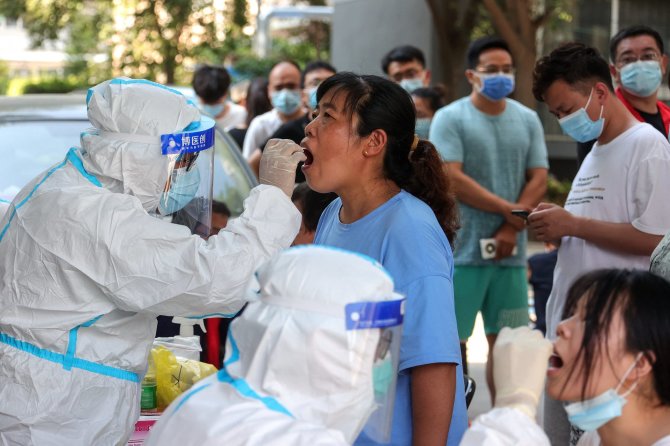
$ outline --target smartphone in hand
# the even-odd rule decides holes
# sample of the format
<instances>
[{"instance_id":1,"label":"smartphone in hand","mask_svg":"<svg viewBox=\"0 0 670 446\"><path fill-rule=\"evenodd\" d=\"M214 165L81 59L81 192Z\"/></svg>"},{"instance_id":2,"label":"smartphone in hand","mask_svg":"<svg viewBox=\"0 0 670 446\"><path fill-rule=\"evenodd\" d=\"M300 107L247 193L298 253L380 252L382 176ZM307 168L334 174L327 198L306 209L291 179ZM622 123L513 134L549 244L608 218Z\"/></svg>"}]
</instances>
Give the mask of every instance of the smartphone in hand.
<instances>
[{"instance_id":1,"label":"smartphone in hand","mask_svg":"<svg viewBox=\"0 0 670 446\"><path fill-rule=\"evenodd\" d=\"M524 219L527 223L528 220L528 217L530 213L529 211L521 210L513 210L512 209L511 214Z\"/></svg>"}]
</instances>

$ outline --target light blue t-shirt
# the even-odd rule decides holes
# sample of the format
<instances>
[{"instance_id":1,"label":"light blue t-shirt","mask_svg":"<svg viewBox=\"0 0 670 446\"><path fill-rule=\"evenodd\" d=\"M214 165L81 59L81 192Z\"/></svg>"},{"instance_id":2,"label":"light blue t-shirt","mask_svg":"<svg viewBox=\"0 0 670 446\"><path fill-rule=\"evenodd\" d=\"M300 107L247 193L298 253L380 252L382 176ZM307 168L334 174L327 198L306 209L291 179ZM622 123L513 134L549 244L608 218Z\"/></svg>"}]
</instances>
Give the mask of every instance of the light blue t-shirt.
<instances>
[{"instance_id":1,"label":"light blue t-shirt","mask_svg":"<svg viewBox=\"0 0 670 446\"><path fill-rule=\"evenodd\" d=\"M338 247L367 255L377 260L389 271L395 282L395 289L407 297L400 358L393 423L392 440L389 444L406 446L411 444L412 432L412 422L409 368L435 363L457 363L456 392L448 445L458 445L467 426L467 414L465 403L460 351L454 308L453 285L453 258L449 243L430 207L409 193L402 191L366 216L351 224L342 224L338 218L342 200L336 199L326 208L319 221L314 242L318 244ZM367 445L376 444L362 434L356 441L355 445Z\"/></svg>"},{"instance_id":2,"label":"light blue t-shirt","mask_svg":"<svg viewBox=\"0 0 670 446\"><path fill-rule=\"evenodd\" d=\"M429 139L436 147L445 162L463 162L463 172L483 187L510 202L516 202L526 183L526 169L548 167L547 151L541 122L534 111L511 99L506 99L505 111L498 115L488 115L478 110L468 96L439 109L432 120ZM457 236L454 256L456 265L480 266L485 265L526 266L526 230L517 234L517 254L499 261L481 259L479 239L491 238L504 221L503 215L486 212L460 203L461 227Z\"/></svg>"}]
</instances>

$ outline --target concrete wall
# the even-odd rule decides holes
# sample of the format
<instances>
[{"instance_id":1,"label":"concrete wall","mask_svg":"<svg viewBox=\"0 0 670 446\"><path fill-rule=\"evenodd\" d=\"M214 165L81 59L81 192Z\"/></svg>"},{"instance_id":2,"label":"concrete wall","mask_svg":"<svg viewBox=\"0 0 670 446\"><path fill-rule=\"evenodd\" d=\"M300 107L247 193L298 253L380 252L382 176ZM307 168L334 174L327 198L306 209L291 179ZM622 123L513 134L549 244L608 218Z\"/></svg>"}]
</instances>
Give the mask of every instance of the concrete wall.
<instances>
[{"instance_id":1,"label":"concrete wall","mask_svg":"<svg viewBox=\"0 0 670 446\"><path fill-rule=\"evenodd\" d=\"M405 44L411 44L423 50L430 68L434 67L434 37L430 13L425 0L334 0L334 12L332 26L331 61L337 69L361 73L383 75L380 65L381 58L393 47Z\"/></svg>"}]
</instances>

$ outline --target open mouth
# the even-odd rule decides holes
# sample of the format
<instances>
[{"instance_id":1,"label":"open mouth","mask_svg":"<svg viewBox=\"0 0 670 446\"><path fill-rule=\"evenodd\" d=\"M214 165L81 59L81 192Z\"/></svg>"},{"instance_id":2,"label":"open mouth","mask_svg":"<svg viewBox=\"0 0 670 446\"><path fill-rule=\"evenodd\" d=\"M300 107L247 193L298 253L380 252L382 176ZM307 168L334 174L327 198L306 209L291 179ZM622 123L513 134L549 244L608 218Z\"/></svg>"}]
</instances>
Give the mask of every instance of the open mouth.
<instances>
[{"instance_id":1,"label":"open mouth","mask_svg":"<svg viewBox=\"0 0 670 446\"><path fill-rule=\"evenodd\" d=\"M549 369L559 369L563 367L563 361L560 356L555 353L550 356L550 357L548 361L548 365Z\"/></svg>"},{"instance_id":2,"label":"open mouth","mask_svg":"<svg viewBox=\"0 0 670 446\"><path fill-rule=\"evenodd\" d=\"M304 162L304 166L307 167L311 165L313 161L313 156L310 150L306 148L304 148L303 153L305 154L306 158L306 159Z\"/></svg>"}]
</instances>

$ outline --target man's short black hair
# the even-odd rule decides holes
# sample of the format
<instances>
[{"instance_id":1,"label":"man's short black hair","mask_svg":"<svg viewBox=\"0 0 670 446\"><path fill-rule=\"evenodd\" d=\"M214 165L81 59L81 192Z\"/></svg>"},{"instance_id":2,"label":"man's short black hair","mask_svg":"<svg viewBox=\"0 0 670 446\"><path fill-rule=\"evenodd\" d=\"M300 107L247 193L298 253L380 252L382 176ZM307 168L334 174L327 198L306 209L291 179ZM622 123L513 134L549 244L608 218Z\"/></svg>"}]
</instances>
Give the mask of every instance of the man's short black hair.
<instances>
[{"instance_id":1,"label":"man's short black hair","mask_svg":"<svg viewBox=\"0 0 670 446\"><path fill-rule=\"evenodd\" d=\"M611 38L609 46L610 59L613 63L616 58L617 48L621 41L627 38L635 37L645 35L652 37L656 42L661 54L664 54L664 44L661 35L656 30L644 25L635 25L619 30L616 35Z\"/></svg>"},{"instance_id":2,"label":"man's short black hair","mask_svg":"<svg viewBox=\"0 0 670 446\"><path fill-rule=\"evenodd\" d=\"M299 64L295 61L291 59L281 59L273 65L270 71L272 71L274 68L283 63L287 63L294 66L298 71L302 72L302 70Z\"/></svg>"},{"instance_id":3,"label":"man's short black hair","mask_svg":"<svg viewBox=\"0 0 670 446\"><path fill-rule=\"evenodd\" d=\"M610 91L614 91L608 63L599 53L596 49L580 43L573 42L564 44L555 49L548 55L541 58L536 64L533 75L533 94L537 100L543 102L545 93L555 81L562 80L573 88L580 91L584 94L588 94L595 82L605 83Z\"/></svg>"},{"instance_id":4,"label":"man's short black hair","mask_svg":"<svg viewBox=\"0 0 670 446\"><path fill-rule=\"evenodd\" d=\"M304 87L305 79L306 75L313 71L320 70L326 70L331 72L334 74L338 71L329 63L321 60L318 60L307 63L307 64L302 72L301 77L301 86Z\"/></svg>"},{"instance_id":5,"label":"man's short black hair","mask_svg":"<svg viewBox=\"0 0 670 446\"><path fill-rule=\"evenodd\" d=\"M474 69L479 63L480 55L487 50L496 49L501 49L507 52L511 55L511 52L507 43L499 37L493 36L487 36L474 40L469 46L466 55L467 68Z\"/></svg>"},{"instance_id":6,"label":"man's short black hair","mask_svg":"<svg viewBox=\"0 0 670 446\"><path fill-rule=\"evenodd\" d=\"M212 213L215 214L225 215L229 217L231 216L231 212L230 210L225 203L221 201L213 200L212 203Z\"/></svg>"},{"instance_id":7,"label":"man's short black hair","mask_svg":"<svg viewBox=\"0 0 670 446\"><path fill-rule=\"evenodd\" d=\"M231 80L230 76L225 68L220 66L202 65L195 71L192 82L193 89L199 98L206 104L213 104L223 97L227 93L230 86Z\"/></svg>"},{"instance_id":8,"label":"man's short black hair","mask_svg":"<svg viewBox=\"0 0 670 446\"><path fill-rule=\"evenodd\" d=\"M445 105L444 92L441 86L436 85L432 87L424 87L416 89L411 92L411 95L414 96L425 99L428 103L432 112L436 112L437 110Z\"/></svg>"},{"instance_id":9,"label":"man's short black hair","mask_svg":"<svg viewBox=\"0 0 670 446\"><path fill-rule=\"evenodd\" d=\"M404 45L402 46L396 47L389 51L383 58L381 64L384 73L388 74L388 67L393 62L399 62L404 63L416 60L424 68L426 67L424 53L419 49L410 45Z\"/></svg>"}]
</instances>

